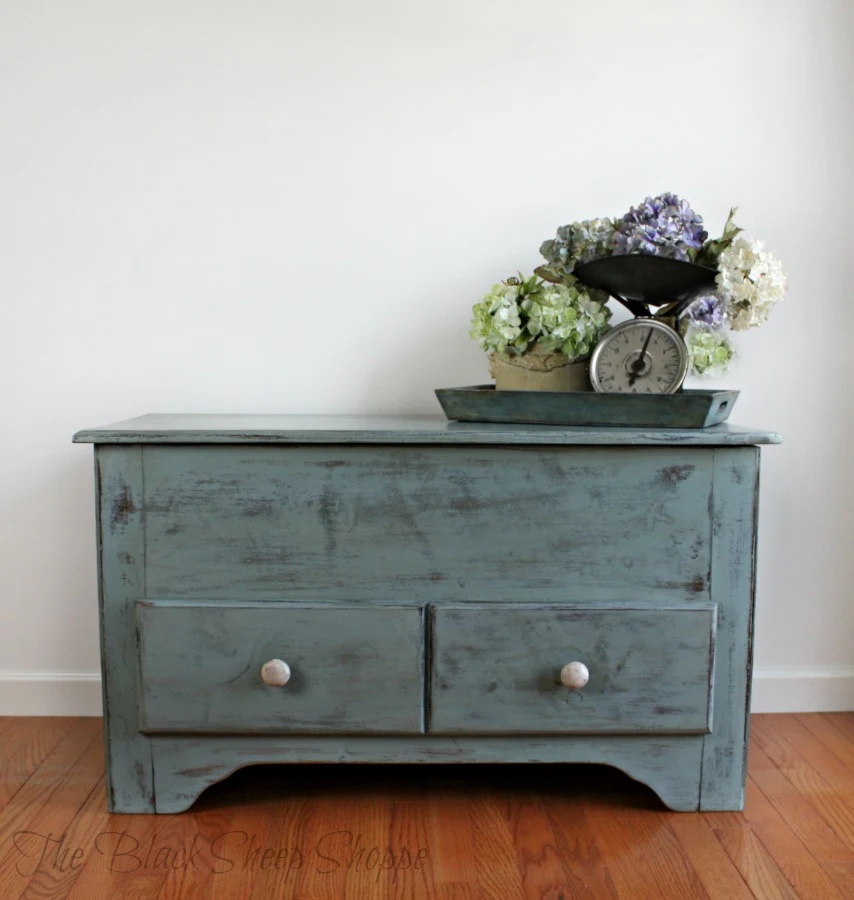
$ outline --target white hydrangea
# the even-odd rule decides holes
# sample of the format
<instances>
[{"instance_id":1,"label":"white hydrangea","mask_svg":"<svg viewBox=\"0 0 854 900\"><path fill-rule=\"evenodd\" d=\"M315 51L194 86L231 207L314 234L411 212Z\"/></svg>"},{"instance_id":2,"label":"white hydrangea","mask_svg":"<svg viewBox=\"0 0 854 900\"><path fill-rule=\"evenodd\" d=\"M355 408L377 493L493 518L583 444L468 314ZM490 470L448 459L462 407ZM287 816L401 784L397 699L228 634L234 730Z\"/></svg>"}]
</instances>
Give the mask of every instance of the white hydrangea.
<instances>
[{"instance_id":1,"label":"white hydrangea","mask_svg":"<svg viewBox=\"0 0 854 900\"><path fill-rule=\"evenodd\" d=\"M785 297L787 289L787 278L780 260L773 252L766 250L763 242L740 235L721 253L718 266L717 284L721 295L725 299L727 316L733 331L742 331L752 327L758 327L765 323L772 308Z\"/></svg>"}]
</instances>

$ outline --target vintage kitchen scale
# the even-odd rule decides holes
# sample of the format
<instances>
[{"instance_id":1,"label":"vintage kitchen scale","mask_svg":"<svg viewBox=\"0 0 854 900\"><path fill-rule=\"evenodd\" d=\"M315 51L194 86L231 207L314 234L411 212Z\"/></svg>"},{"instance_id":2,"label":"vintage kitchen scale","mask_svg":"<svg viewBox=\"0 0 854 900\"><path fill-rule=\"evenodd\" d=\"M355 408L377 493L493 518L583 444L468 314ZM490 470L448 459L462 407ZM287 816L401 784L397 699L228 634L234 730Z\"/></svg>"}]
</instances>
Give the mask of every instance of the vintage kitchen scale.
<instances>
[{"instance_id":1,"label":"vintage kitchen scale","mask_svg":"<svg viewBox=\"0 0 854 900\"><path fill-rule=\"evenodd\" d=\"M621 255L601 258L579 266L575 273L580 282L588 287L603 290L627 308L636 317L615 327L602 338L591 357L590 374L594 390L602 392L618 392L672 394L680 389L688 371L687 347L676 329L677 318L699 294L715 287L715 270L689 262L648 255ZM650 307L660 307L654 316Z\"/></svg>"},{"instance_id":2,"label":"vintage kitchen scale","mask_svg":"<svg viewBox=\"0 0 854 900\"><path fill-rule=\"evenodd\" d=\"M475 422L692 428L710 427L726 420L737 397L738 391L682 390L688 370L688 351L676 325L679 316L700 294L715 287L716 270L689 262L648 255L631 254L600 258L578 266L574 274L583 285L606 292L629 310L635 317L614 327L599 342L590 359L590 377L594 392L497 391L490 385L436 390L437 396L449 420Z\"/></svg>"}]
</instances>

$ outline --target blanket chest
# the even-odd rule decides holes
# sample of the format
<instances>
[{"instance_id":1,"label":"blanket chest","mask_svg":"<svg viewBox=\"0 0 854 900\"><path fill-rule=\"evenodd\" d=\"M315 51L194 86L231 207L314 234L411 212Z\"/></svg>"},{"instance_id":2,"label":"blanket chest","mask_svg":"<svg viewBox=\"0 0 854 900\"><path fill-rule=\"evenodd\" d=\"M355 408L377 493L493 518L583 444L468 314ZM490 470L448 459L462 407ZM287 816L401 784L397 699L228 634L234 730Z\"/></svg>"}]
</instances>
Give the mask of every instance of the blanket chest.
<instances>
[{"instance_id":1,"label":"blanket chest","mask_svg":"<svg viewBox=\"0 0 854 900\"><path fill-rule=\"evenodd\" d=\"M742 808L751 674L759 445L780 441L776 434L722 425L697 430L478 425L433 418L156 415L80 432L74 440L95 444L102 672L110 809L128 813L181 812L208 786L247 764L296 762L590 762L611 764L650 786L672 810L732 810Z\"/></svg>"}]
</instances>

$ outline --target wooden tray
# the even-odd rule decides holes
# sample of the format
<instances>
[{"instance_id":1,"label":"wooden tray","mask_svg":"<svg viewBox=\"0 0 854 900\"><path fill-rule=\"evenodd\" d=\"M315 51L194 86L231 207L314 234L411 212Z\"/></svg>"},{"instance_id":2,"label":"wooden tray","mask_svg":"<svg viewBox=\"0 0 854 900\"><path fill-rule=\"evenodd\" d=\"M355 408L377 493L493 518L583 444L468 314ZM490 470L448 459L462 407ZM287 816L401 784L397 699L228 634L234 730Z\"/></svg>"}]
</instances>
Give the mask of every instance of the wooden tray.
<instances>
[{"instance_id":1,"label":"wooden tray","mask_svg":"<svg viewBox=\"0 0 854 900\"><path fill-rule=\"evenodd\" d=\"M727 419L738 396L738 391L686 390L673 394L624 394L585 392L498 391L491 385L436 389L437 397L448 419L469 422L540 424L574 426L626 426L658 428L705 428L719 424Z\"/></svg>"}]
</instances>

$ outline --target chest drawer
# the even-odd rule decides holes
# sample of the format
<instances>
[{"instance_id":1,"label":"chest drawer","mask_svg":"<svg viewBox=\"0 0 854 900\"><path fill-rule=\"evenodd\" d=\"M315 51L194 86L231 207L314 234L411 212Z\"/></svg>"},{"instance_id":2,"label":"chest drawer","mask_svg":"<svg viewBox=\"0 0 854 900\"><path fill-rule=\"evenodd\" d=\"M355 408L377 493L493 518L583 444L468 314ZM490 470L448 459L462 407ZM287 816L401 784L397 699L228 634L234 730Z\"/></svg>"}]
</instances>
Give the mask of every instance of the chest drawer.
<instances>
[{"instance_id":1,"label":"chest drawer","mask_svg":"<svg viewBox=\"0 0 854 900\"><path fill-rule=\"evenodd\" d=\"M419 733L423 731L423 610L415 606L380 606L302 605L297 603L201 604L177 601L139 601L136 605L140 660L141 730L151 732L300 733ZM274 662L261 676L266 663L279 660L286 666Z\"/></svg>"},{"instance_id":2,"label":"chest drawer","mask_svg":"<svg viewBox=\"0 0 854 900\"><path fill-rule=\"evenodd\" d=\"M526 608L522 606L471 605L438 608L432 614L432 679L430 729L431 733L604 733L705 733L711 728L711 690L714 666L715 608ZM561 669L570 662L582 662L590 676L584 687L572 691L561 683Z\"/></svg>"}]
</instances>

